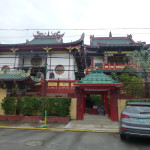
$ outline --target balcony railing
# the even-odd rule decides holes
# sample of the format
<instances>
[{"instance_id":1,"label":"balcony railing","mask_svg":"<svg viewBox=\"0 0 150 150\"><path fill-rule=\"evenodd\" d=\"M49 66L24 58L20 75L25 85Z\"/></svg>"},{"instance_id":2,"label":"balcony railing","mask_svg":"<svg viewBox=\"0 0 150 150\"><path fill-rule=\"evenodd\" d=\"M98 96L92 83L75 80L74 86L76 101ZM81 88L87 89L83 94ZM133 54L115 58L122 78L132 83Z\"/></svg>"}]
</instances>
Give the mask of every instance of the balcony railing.
<instances>
[{"instance_id":1,"label":"balcony railing","mask_svg":"<svg viewBox=\"0 0 150 150\"><path fill-rule=\"evenodd\" d=\"M86 70L86 74L90 73L92 70L97 70L102 69L104 71L111 70L115 70L118 71L116 70L120 71L123 70L126 66L130 66L134 68L140 67L136 64L130 63L104 63L103 62L102 67L94 67L96 66L92 67L87 67Z\"/></svg>"},{"instance_id":2,"label":"balcony railing","mask_svg":"<svg viewBox=\"0 0 150 150\"><path fill-rule=\"evenodd\" d=\"M78 82L74 80L67 80L69 81L65 80L49 80L47 83L47 93L74 93L75 92L74 89L75 91L74 83Z\"/></svg>"}]
</instances>

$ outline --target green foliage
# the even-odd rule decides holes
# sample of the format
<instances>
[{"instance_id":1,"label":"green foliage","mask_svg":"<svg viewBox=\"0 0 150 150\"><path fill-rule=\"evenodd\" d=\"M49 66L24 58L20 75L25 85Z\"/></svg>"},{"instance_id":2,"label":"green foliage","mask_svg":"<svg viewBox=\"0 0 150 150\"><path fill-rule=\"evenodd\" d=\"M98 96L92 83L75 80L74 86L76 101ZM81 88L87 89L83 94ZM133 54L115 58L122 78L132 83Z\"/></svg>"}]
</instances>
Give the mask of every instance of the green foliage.
<instances>
[{"instance_id":1,"label":"green foliage","mask_svg":"<svg viewBox=\"0 0 150 150\"><path fill-rule=\"evenodd\" d=\"M131 96L138 97L136 98L141 97L141 92L143 89L143 84L134 84L134 82L143 82L142 78L134 76L131 76L127 73L123 73L123 74L119 76L119 80L122 82L127 82L127 84L123 84L125 85L120 89L123 91L128 95ZM131 84L129 83L132 82Z\"/></svg>"},{"instance_id":2,"label":"green foliage","mask_svg":"<svg viewBox=\"0 0 150 150\"><path fill-rule=\"evenodd\" d=\"M134 64L138 64L137 68L136 66L136 71L146 82L149 81L150 78L149 78L147 73L150 71L148 69L150 65L150 53L142 47L141 50L137 51L136 49L132 54L129 55L130 61L131 62L136 63Z\"/></svg>"},{"instance_id":3,"label":"green foliage","mask_svg":"<svg viewBox=\"0 0 150 150\"><path fill-rule=\"evenodd\" d=\"M38 97L22 97L20 106L20 110L21 114L25 115L26 116L31 116L34 111L39 111L41 106L41 102Z\"/></svg>"},{"instance_id":4,"label":"green foliage","mask_svg":"<svg viewBox=\"0 0 150 150\"><path fill-rule=\"evenodd\" d=\"M150 102L150 99L128 99L126 102L126 103L131 102Z\"/></svg>"},{"instance_id":5,"label":"green foliage","mask_svg":"<svg viewBox=\"0 0 150 150\"><path fill-rule=\"evenodd\" d=\"M124 73L119 76L119 81L122 82L143 82L142 78L136 76L130 75L128 73Z\"/></svg>"},{"instance_id":6,"label":"green foliage","mask_svg":"<svg viewBox=\"0 0 150 150\"><path fill-rule=\"evenodd\" d=\"M47 109L48 115L54 115L63 117L68 116L69 116L70 112L69 108L71 103L71 98L57 97L47 97L45 100L45 108Z\"/></svg>"},{"instance_id":7,"label":"green foliage","mask_svg":"<svg viewBox=\"0 0 150 150\"><path fill-rule=\"evenodd\" d=\"M112 72L110 75L110 76L113 80L118 81L118 76L116 72Z\"/></svg>"},{"instance_id":8,"label":"green foliage","mask_svg":"<svg viewBox=\"0 0 150 150\"><path fill-rule=\"evenodd\" d=\"M148 98L150 93L149 92L149 87L147 82L150 81L150 76L148 75L150 63L150 53L148 52L149 51L144 49L144 45L142 45L141 49L139 51L135 50L130 56L130 61L134 63L134 64L138 64L136 68L136 72L140 75L138 76L141 76L145 82L145 97L147 97Z\"/></svg>"},{"instance_id":9,"label":"green foliage","mask_svg":"<svg viewBox=\"0 0 150 150\"><path fill-rule=\"evenodd\" d=\"M16 106L16 99L13 97L9 97L9 100L8 97L6 97L2 100L1 107L2 105L2 109L4 109L5 114L10 115L14 115L15 114Z\"/></svg>"},{"instance_id":10,"label":"green foliage","mask_svg":"<svg viewBox=\"0 0 150 150\"><path fill-rule=\"evenodd\" d=\"M102 96L97 94L90 94L90 99L94 104L95 105L97 106L102 105L103 101L102 103Z\"/></svg>"},{"instance_id":11,"label":"green foliage","mask_svg":"<svg viewBox=\"0 0 150 150\"><path fill-rule=\"evenodd\" d=\"M70 108L71 98L55 97L5 97L1 103L3 110L4 108L5 114L11 115L16 114L21 114L27 116L31 116L33 113L38 112L42 112L42 108L44 105L44 109L47 110L48 115L54 115L63 117L68 116L69 116L70 112Z\"/></svg>"}]
</instances>

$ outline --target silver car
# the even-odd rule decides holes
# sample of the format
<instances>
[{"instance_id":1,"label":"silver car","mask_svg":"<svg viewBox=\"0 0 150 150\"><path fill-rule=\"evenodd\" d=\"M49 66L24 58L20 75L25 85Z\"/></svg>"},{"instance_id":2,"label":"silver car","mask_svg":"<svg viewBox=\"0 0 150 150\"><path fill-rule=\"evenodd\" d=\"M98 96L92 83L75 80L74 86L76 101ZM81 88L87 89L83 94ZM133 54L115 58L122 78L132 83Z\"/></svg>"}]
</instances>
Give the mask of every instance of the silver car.
<instances>
[{"instance_id":1,"label":"silver car","mask_svg":"<svg viewBox=\"0 0 150 150\"><path fill-rule=\"evenodd\" d=\"M127 135L150 136L150 102L128 102L126 106L122 113L121 112L120 129L120 138L123 140L125 140Z\"/></svg>"}]
</instances>

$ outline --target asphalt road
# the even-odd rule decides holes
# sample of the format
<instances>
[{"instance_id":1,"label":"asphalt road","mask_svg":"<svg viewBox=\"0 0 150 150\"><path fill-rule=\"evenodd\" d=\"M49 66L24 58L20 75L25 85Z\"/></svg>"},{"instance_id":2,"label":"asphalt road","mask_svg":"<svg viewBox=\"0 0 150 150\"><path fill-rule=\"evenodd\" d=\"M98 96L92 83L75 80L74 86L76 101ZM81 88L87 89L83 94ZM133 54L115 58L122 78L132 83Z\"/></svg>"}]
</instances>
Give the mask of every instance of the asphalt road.
<instances>
[{"instance_id":1,"label":"asphalt road","mask_svg":"<svg viewBox=\"0 0 150 150\"><path fill-rule=\"evenodd\" d=\"M121 141L119 137L119 134L105 133L100 133L80 132L56 131L32 130L26 130L6 129L0 129L0 150L14 150L12 149L19 150L35 150L33 149L40 150L131 150L129 149L136 150L149 150L150 148L150 138L130 138L125 142Z\"/></svg>"}]
</instances>

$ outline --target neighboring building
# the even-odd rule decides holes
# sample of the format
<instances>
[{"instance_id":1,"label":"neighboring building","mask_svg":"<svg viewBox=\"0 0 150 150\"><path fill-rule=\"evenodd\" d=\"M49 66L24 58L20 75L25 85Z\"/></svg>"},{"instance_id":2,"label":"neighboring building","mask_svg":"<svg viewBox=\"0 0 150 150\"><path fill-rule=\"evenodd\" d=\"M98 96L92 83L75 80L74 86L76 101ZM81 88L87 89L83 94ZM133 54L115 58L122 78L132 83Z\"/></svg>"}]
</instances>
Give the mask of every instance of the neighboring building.
<instances>
[{"instance_id":1,"label":"neighboring building","mask_svg":"<svg viewBox=\"0 0 150 150\"><path fill-rule=\"evenodd\" d=\"M86 66L87 64L86 70L86 74L87 74L93 69L103 69L103 72L118 72L122 71L125 66L130 65L134 65L132 64L128 64L128 62L124 59L126 55L131 53L135 50L139 50L141 46L141 44L140 43L136 43L132 38L132 36L131 34L126 37L113 37L111 31L109 34L109 37L98 37L90 36L90 45L86 45L85 47L86 55Z\"/></svg>"}]
</instances>

